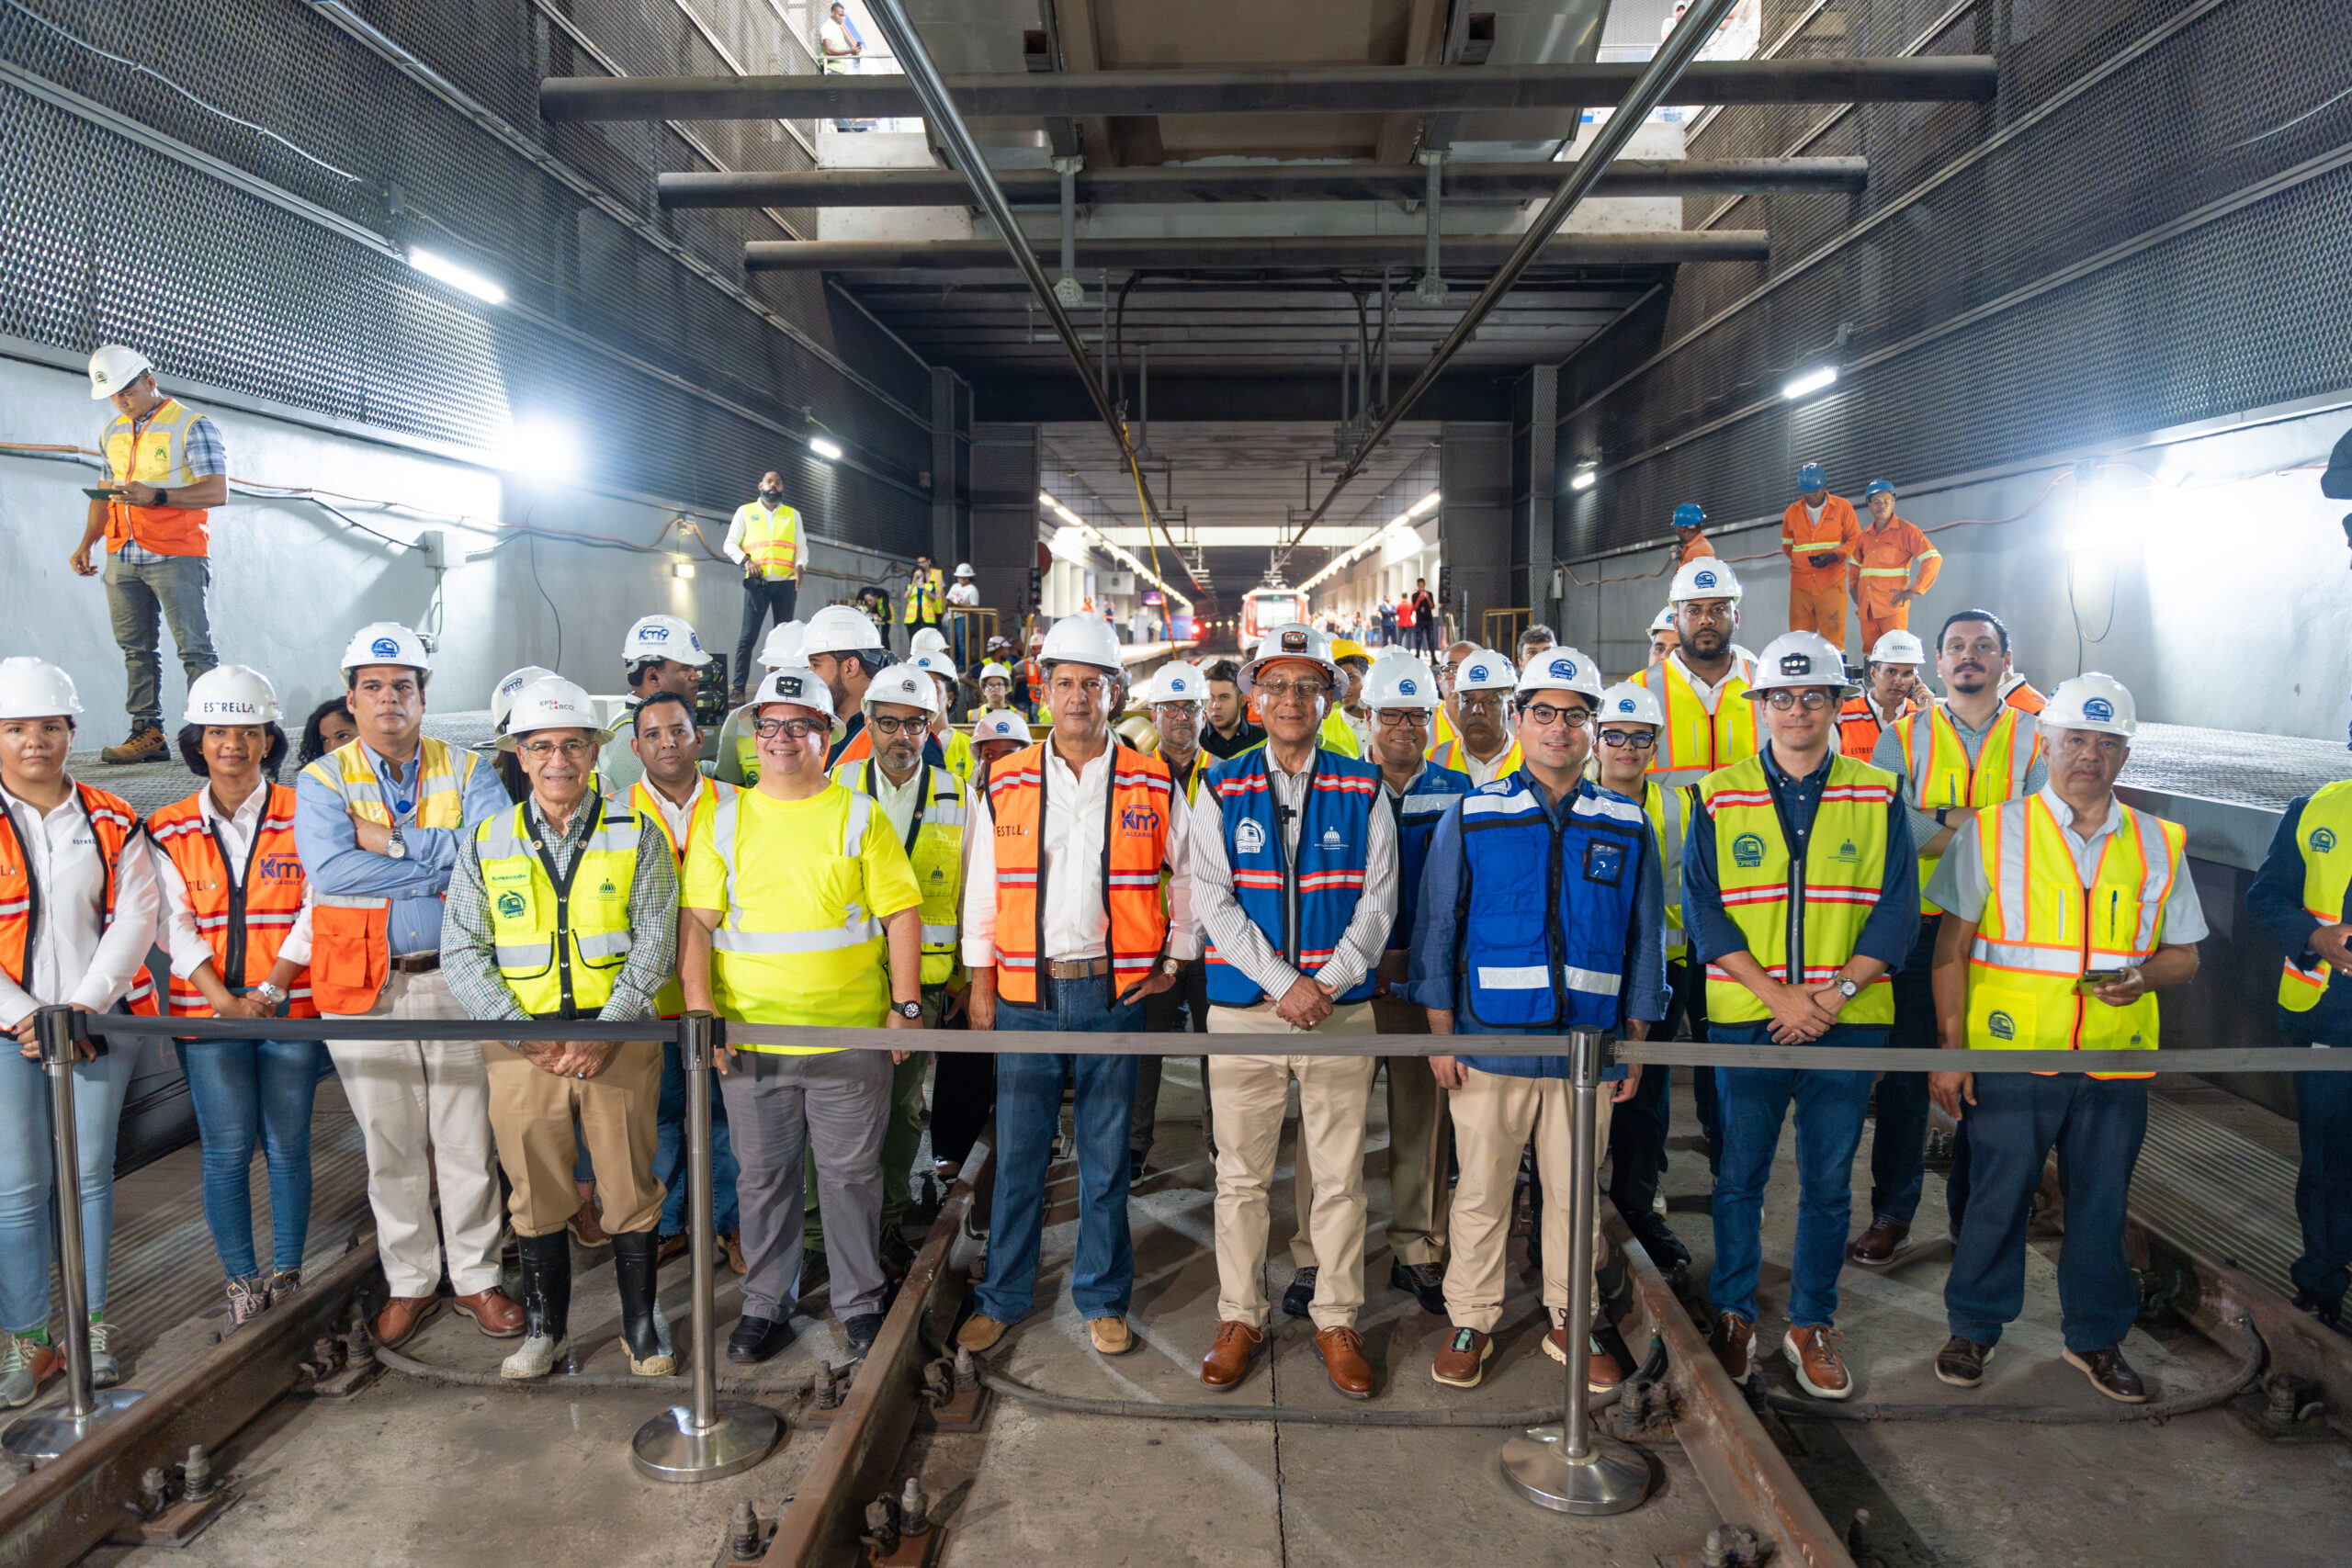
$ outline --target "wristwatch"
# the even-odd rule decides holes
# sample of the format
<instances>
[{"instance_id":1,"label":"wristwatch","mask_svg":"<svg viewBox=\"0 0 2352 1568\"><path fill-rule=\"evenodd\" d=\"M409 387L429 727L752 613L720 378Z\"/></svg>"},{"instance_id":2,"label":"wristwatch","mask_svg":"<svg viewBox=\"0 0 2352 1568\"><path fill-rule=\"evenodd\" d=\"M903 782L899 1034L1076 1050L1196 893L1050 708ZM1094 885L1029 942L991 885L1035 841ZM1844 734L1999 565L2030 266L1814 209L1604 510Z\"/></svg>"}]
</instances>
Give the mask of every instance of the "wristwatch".
<instances>
[{"instance_id":1,"label":"wristwatch","mask_svg":"<svg viewBox=\"0 0 2352 1568\"><path fill-rule=\"evenodd\" d=\"M1171 957L1166 957L1161 960L1161 971L1171 977L1180 976L1182 972L1183 961Z\"/></svg>"},{"instance_id":2,"label":"wristwatch","mask_svg":"<svg viewBox=\"0 0 2352 1568\"><path fill-rule=\"evenodd\" d=\"M1849 976L1840 974L1834 981L1835 987L1845 999L1850 1001L1858 995L1861 987L1860 984Z\"/></svg>"},{"instance_id":3,"label":"wristwatch","mask_svg":"<svg viewBox=\"0 0 2352 1568\"><path fill-rule=\"evenodd\" d=\"M390 840L383 853L390 859L403 860L408 857L408 850L399 824L395 821L390 825Z\"/></svg>"},{"instance_id":4,"label":"wristwatch","mask_svg":"<svg viewBox=\"0 0 2352 1568\"><path fill-rule=\"evenodd\" d=\"M893 1003L893 1010L902 1017L911 1021L919 1021L922 1015L922 1005L918 999Z\"/></svg>"},{"instance_id":5,"label":"wristwatch","mask_svg":"<svg viewBox=\"0 0 2352 1568\"><path fill-rule=\"evenodd\" d=\"M252 987L252 992L267 1005L275 1009L288 1000L288 991L266 980Z\"/></svg>"}]
</instances>

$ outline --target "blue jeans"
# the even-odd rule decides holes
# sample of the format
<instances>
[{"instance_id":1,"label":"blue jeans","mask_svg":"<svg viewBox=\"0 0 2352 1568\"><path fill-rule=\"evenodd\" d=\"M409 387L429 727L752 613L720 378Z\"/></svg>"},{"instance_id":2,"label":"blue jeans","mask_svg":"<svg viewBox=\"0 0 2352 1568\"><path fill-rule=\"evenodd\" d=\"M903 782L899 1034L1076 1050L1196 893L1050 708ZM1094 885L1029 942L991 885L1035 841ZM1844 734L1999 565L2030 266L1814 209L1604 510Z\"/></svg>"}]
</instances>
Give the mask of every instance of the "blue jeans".
<instances>
[{"instance_id":1,"label":"blue jeans","mask_svg":"<svg viewBox=\"0 0 2352 1568\"><path fill-rule=\"evenodd\" d=\"M1075 1079L1075 1141L1080 1179L1078 1246L1071 1278L1071 1298L1084 1319L1126 1315L1132 1293L1134 1259L1127 1212L1130 1127L1138 1059L1130 1055L1003 1053L997 1055L997 1149L986 1280L976 1293L978 1312L1003 1324L1021 1321L1033 1307L1044 1212L1044 1188L1066 1078ZM1084 1032L1143 1032L1146 1014L1144 999L1114 1005L1111 976L1071 981L1042 980L1042 1007L999 1002L996 1024L1003 1030Z\"/></svg>"},{"instance_id":2,"label":"blue jeans","mask_svg":"<svg viewBox=\"0 0 2352 1568\"><path fill-rule=\"evenodd\" d=\"M2298 1073L2294 1081L2301 1157L2296 1190L2296 1206L2304 1251L2290 1269L2297 1288L2324 1303L2342 1301L2352 1274L2352 1073ZM2290 1034L2285 1043L2309 1049L2312 1040ZM2334 1048L2344 1049L2344 1043L2329 1042Z\"/></svg>"},{"instance_id":3,"label":"blue jeans","mask_svg":"<svg viewBox=\"0 0 2352 1568\"><path fill-rule=\"evenodd\" d=\"M54 1240L51 1213L53 1158L47 1075L39 1064L17 1054L12 1039L0 1060L0 1327L23 1335L45 1327L50 1317L49 1281ZM121 1109L139 1054L134 1043L127 1042L93 1060L79 1062L74 1069L85 1278L91 1311L104 1308L114 1201L113 1171Z\"/></svg>"},{"instance_id":4,"label":"blue jeans","mask_svg":"<svg viewBox=\"0 0 2352 1568\"><path fill-rule=\"evenodd\" d=\"M202 1201L206 1219L226 1273L232 1280L259 1275L254 1239L249 1169L257 1143L265 1151L270 1193L273 1272L298 1269L302 1261L312 1195L310 1139L314 1089L325 1055L323 1041L202 1041L175 1043L197 1115L202 1145Z\"/></svg>"},{"instance_id":5,"label":"blue jeans","mask_svg":"<svg viewBox=\"0 0 2352 1568\"><path fill-rule=\"evenodd\" d=\"M216 666L206 603L209 576L208 557L167 557L141 563L125 561L118 552L109 552L104 572L113 632L126 661L127 705L133 731L162 725L160 623L167 621L188 683Z\"/></svg>"},{"instance_id":6,"label":"blue jeans","mask_svg":"<svg viewBox=\"0 0 2352 1568\"><path fill-rule=\"evenodd\" d=\"M1715 1258L1710 1292L1714 1310L1753 1323L1757 1317L1755 1293L1761 1264L1760 1210L1786 1112L1794 1100L1799 1192L1797 1230L1788 1316L1792 1327L1827 1326L1835 1321L1838 1280L1849 1237L1851 1171L1871 1094L1871 1074L1819 1069L1718 1068L1717 1088L1722 1135L1721 1167L1712 1202ZM1718 1043L1770 1044L1769 1023L1711 1023L1712 1039ZM1840 1025L1830 1029L1815 1045L1881 1047L1885 1031Z\"/></svg>"},{"instance_id":7,"label":"blue jeans","mask_svg":"<svg viewBox=\"0 0 2352 1568\"><path fill-rule=\"evenodd\" d=\"M661 1235L675 1235L685 1230L684 1208L689 1189L685 1172L685 1120L689 1077L675 1040L665 1042L658 1110L657 1143L652 1173L668 1190L658 1226ZM709 1074L711 1102L711 1161L714 1232L722 1235L741 1229L737 1189L738 1164L732 1150L719 1074Z\"/></svg>"},{"instance_id":8,"label":"blue jeans","mask_svg":"<svg viewBox=\"0 0 2352 1568\"><path fill-rule=\"evenodd\" d=\"M1876 1118L1871 1153L1872 1219L1907 1227L1913 1223L1923 1190L1929 1100L1927 1072L1883 1074L1876 1088ZM1921 919L1917 939L1902 969L1891 979L1896 1016L1886 1043L1892 1048L1933 1049L1938 1045L1930 974L1941 916L1930 915Z\"/></svg>"},{"instance_id":9,"label":"blue jeans","mask_svg":"<svg viewBox=\"0 0 2352 1568\"><path fill-rule=\"evenodd\" d=\"M2064 1344L2078 1353L2119 1346L2136 1317L2137 1294L2123 1243L2128 1185L2147 1128L2147 1080L1987 1072L1974 1076L1974 1106L1963 1104L1962 1124L1971 1129L1973 1191L1944 1291L1950 1332L1989 1347L2022 1311L2029 1210L2053 1145L2066 1201L2065 1236L2057 1269Z\"/></svg>"}]
</instances>

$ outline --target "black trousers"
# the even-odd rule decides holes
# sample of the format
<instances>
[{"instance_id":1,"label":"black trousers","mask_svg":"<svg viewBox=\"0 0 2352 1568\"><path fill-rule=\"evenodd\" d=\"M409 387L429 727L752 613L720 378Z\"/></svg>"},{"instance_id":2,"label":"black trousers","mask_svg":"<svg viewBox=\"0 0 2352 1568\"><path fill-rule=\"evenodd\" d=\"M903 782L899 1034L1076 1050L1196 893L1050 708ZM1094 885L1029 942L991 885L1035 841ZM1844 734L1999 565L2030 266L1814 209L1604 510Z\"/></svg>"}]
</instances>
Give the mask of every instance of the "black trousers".
<instances>
[{"instance_id":1,"label":"black trousers","mask_svg":"<svg viewBox=\"0 0 2352 1568\"><path fill-rule=\"evenodd\" d=\"M996 1092L994 1053L943 1050L936 1055L931 1112L931 1134L934 1158L960 1165L967 1159L993 1111Z\"/></svg>"},{"instance_id":2,"label":"black trousers","mask_svg":"<svg viewBox=\"0 0 2352 1568\"><path fill-rule=\"evenodd\" d=\"M763 619L772 613L775 624L780 626L793 619L797 602L797 580L773 580L747 576L741 581L744 599L741 630L730 678L734 684L748 689L756 683L749 674L760 641Z\"/></svg>"},{"instance_id":3,"label":"black trousers","mask_svg":"<svg viewBox=\"0 0 2352 1568\"><path fill-rule=\"evenodd\" d=\"M1629 1217L1650 1213L1666 1160L1666 1145L1670 1119L1671 1067L1655 1066L1646 1069L1632 1100L1615 1108L1611 1118L1609 1146L1611 1167L1609 1195L1622 1214ZM1668 973L1672 995L1667 1017L1651 1032L1651 1039L1672 1041L1687 1021L1693 1042L1707 1040L1703 970L1684 963L1670 963ZM1712 1169L1714 1163L1715 1141L1713 1129L1713 1094L1704 1102ZM1712 1090L1713 1070L1702 1068L1693 1075Z\"/></svg>"}]
</instances>

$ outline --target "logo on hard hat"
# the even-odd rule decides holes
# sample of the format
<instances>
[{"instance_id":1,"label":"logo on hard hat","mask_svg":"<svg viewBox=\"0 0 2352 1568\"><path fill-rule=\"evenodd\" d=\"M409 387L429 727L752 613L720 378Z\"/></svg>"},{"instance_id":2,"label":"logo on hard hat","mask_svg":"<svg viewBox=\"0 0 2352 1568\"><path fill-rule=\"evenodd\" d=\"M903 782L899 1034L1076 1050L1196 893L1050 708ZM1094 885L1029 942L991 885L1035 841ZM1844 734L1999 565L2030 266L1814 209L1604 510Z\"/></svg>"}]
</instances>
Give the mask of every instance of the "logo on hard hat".
<instances>
[{"instance_id":1,"label":"logo on hard hat","mask_svg":"<svg viewBox=\"0 0 2352 1568\"><path fill-rule=\"evenodd\" d=\"M1994 1038L2004 1041L2015 1040L2016 1034L2016 1022L2007 1011L1996 1010L1990 1013L1987 1019L1987 1029Z\"/></svg>"},{"instance_id":2,"label":"logo on hard hat","mask_svg":"<svg viewBox=\"0 0 2352 1568\"><path fill-rule=\"evenodd\" d=\"M1734 841L1733 852L1736 863L1741 868L1753 869L1760 866L1764 857L1765 846L1760 837L1752 833L1739 835Z\"/></svg>"},{"instance_id":3,"label":"logo on hard hat","mask_svg":"<svg viewBox=\"0 0 2352 1568\"><path fill-rule=\"evenodd\" d=\"M2113 705L2104 698L2089 698L2084 704L2084 715L2086 719L2111 722L2114 717Z\"/></svg>"},{"instance_id":4,"label":"logo on hard hat","mask_svg":"<svg viewBox=\"0 0 2352 1568\"><path fill-rule=\"evenodd\" d=\"M1712 570L1702 570L1693 576L1692 584L1695 588L1710 589L1717 586L1717 578Z\"/></svg>"},{"instance_id":5,"label":"logo on hard hat","mask_svg":"<svg viewBox=\"0 0 2352 1568\"><path fill-rule=\"evenodd\" d=\"M375 657L388 660L397 658L400 652L399 645L395 639L389 637L379 637L371 644L370 652Z\"/></svg>"},{"instance_id":6,"label":"logo on hard hat","mask_svg":"<svg viewBox=\"0 0 2352 1568\"><path fill-rule=\"evenodd\" d=\"M1620 699L1618 705L1618 712L1629 714L1635 711L1636 705L1630 697L1624 697Z\"/></svg>"},{"instance_id":7,"label":"logo on hard hat","mask_svg":"<svg viewBox=\"0 0 2352 1568\"><path fill-rule=\"evenodd\" d=\"M1400 695L1410 696L1417 694L1417 687L1415 680L1409 677L1398 681L1397 690Z\"/></svg>"},{"instance_id":8,"label":"logo on hard hat","mask_svg":"<svg viewBox=\"0 0 2352 1568\"><path fill-rule=\"evenodd\" d=\"M915 682L911 680L901 680L901 690L910 693L914 693L916 689Z\"/></svg>"},{"instance_id":9,"label":"logo on hard hat","mask_svg":"<svg viewBox=\"0 0 2352 1568\"><path fill-rule=\"evenodd\" d=\"M1265 839L1263 829L1255 821L1245 819L1238 824L1235 830L1235 847L1238 853L1253 854L1261 852L1264 846Z\"/></svg>"},{"instance_id":10,"label":"logo on hard hat","mask_svg":"<svg viewBox=\"0 0 2352 1568\"><path fill-rule=\"evenodd\" d=\"M1186 691L1186 683L1184 678L1181 676L1170 677L1169 684L1170 691L1180 693Z\"/></svg>"},{"instance_id":11,"label":"logo on hard hat","mask_svg":"<svg viewBox=\"0 0 2352 1568\"><path fill-rule=\"evenodd\" d=\"M1576 677L1577 671L1574 661L1566 659L1556 659L1551 664L1551 673L1557 678L1572 680Z\"/></svg>"},{"instance_id":12,"label":"logo on hard hat","mask_svg":"<svg viewBox=\"0 0 2352 1568\"><path fill-rule=\"evenodd\" d=\"M2322 827L2310 835L2308 841L2310 848L2316 852L2326 853L2335 848L2336 839L2331 829Z\"/></svg>"},{"instance_id":13,"label":"logo on hard hat","mask_svg":"<svg viewBox=\"0 0 2352 1568\"><path fill-rule=\"evenodd\" d=\"M1784 676L1799 676L1810 674L1813 670L1814 661L1811 656L1804 653L1790 653L1781 657L1779 665L1780 673Z\"/></svg>"},{"instance_id":14,"label":"logo on hard hat","mask_svg":"<svg viewBox=\"0 0 2352 1568\"><path fill-rule=\"evenodd\" d=\"M1307 647L1307 633L1303 630L1288 630L1282 634L1281 648L1287 652L1304 652Z\"/></svg>"},{"instance_id":15,"label":"logo on hard hat","mask_svg":"<svg viewBox=\"0 0 2352 1568\"><path fill-rule=\"evenodd\" d=\"M639 633L640 640L651 642L665 642L670 635L668 628L658 624L641 627Z\"/></svg>"},{"instance_id":16,"label":"logo on hard hat","mask_svg":"<svg viewBox=\"0 0 2352 1568\"><path fill-rule=\"evenodd\" d=\"M1488 668L1481 664L1476 664L1470 667L1466 673L1469 679L1482 681L1487 679L1489 674Z\"/></svg>"}]
</instances>

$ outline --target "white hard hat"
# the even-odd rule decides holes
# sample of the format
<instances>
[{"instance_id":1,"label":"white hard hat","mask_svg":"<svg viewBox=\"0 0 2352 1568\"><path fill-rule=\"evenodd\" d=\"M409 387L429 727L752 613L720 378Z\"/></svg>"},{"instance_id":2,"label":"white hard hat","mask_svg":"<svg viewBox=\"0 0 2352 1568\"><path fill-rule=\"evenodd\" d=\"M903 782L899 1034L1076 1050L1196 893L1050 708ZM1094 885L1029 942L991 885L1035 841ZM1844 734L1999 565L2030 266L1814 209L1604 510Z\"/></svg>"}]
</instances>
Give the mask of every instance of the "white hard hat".
<instances>
[{"instance_id":1,"label":"white hard hat","mask_svg":"<svg viewBox=\"0 0 2352 1568\"><path fill-rule=\"evenodd\" d=\"M1432 714L1438 705L1437 681L1425 663L1397 649L1384 651L1374 662L1364 677L1363 705L1369 711L1391 711L1410 710Z\"/></svg>"},{"instance_id":2,"label":"white hard hat","mask_svg":"<svg viewBox=\"0 0 2352 1568\"><path fill-rule=\"evenodd\" d=\"M906 662L925 671L936 679L945 681L952 688L958 683L960 677L950 655L944 649L921 650L912 654Z\"/></svg>"},{"instance_id":3,"label":"white hard hat","mask_svg":"<svg viewBox=\"0 0 2352 1568\"><path fill-rule=\"evenodd\" d=\"M554 671L537 665L527 665L509 673L499 682L493 691L490 706L493 731L503 732L516 695L526 687L538 682L556 678Z\"/></svg>"},{"instance_id":4,"label":"white hard hat","mask_svg":"<svg viewBox=\"0 0 2352 1568\"><path fill-rule=\"evenodd\" d=\"M1158 669L1141 696L1141 701L1148 705L1178 703L1203 704L1207 696L1205 673L1196 665L1183 660L1171 660Z\"/></svg>"},{"instance_id":5,"label":"white hard hat","mask_svg":"<svg viewBox=\"0 0 2352 1568\"><path fill-rule=\"evenodd\" d=\"M14 656L0 660L0 720L79 716L84 711L73 679L60 667L34 656Z\"/></svg>"},{"instance_id":6,"label":"white hard hat","mask_svg":"<svg viewBox=\"0 0 2352 1568\"><path fill-rule=\"evenodd\" d=\"M1719 558L1708 557L1695 559L1682 566L1675 574L1669 592L1669 605L1678 604L1688 600L1725 599L1737 603L1743 595L1743 589L1736 573Z\"/></svg>"},{"instance_id":7,"label":"white hard hat","mask_svg":"<svg viewBox=\"0 0 2352 1568\"><path fill-rule=\"evenodd\" d=\"M944 634L934 627L926 626L918 630L910 641L910 652L918 654L927 652L945 652L948 645Z\"/></svg>"},{"instance_id":8,"label":"white hard hat","mask_svg":"<svg viewBox=\"0 0 2352 1568\"><path fill-rule=\"evenodd\" d=\"M644 660L670 660L695 667L708 663L712 656L704 649L694 628L681 617L666 615L650 615L637 620L624 638L623 661L625 668Z\"/></svg>"},{"instance_id":9,"label":"white hard hat","mask_svg":"<svg viewBox=\"0 0 2352 1568\"><path fill-rule=\"evenodd\" d=\"M1652 632L1676 629L1675 609L1669 604L1658 612L1650 624L1648 629Z\"/></svg>"},{"instance_id":10,"label":"white hard hat","mask_svg":"<svg viewBox=\"0 0 2352 1568\"><path fill-rule=\"evenodd\" d=\"M1897 629L1885 632L1869 651L1868 662L1918 665L1928 661L1924 646L1917 636L1905 630Z\"/></svg>"},{"instance_id":11,"label":"white hard hat","mask_svg":"<svg viewBox=\"0 0 2352 1568\"><path fill-rule=\"evenodd\" d=\"M343 655L341 669L347 671L372 665L403 666L428 672L432 665L429 654L418 634L399 623L385 621L364 626L353 636Z\"/></svg>"},{"instance_id":12,"label":"white hard hat","mask_svg":"<svg viewBox=\"0 0 2352 1568\"><path fill-rule=\"evenodd\" d=\"M755 712L762 705L775 703L790 704L816 710L830 718L835 717L831 693L825 682L805 667L786 666L775 669L761 682L749 705Z\"/></svg>"},{"instance_id":13,"label":"white hard hat","mask_svg":"<svg viewBox=\"0 0 2352 1568\"><path fill-rule=\"evenodd\" d=\"M1559 644L1534 654L1519 674L1515 689L1521 694L1548 690L1566 690L1587 695L1598 704L1602 693L1602 681L1599 669L1578 649ZM1462 686L1457 673L1457 690Z\"/></svg>"},{"instance_id":14,"label":"white hard hat","mask_svg":"<svg viewBox=\"0 0 2352 1568\"><path fill-rule=\"evenodd\" d=\"M592 744L601 747L612 740L614 732L598 725L593 700L577 683L551 675L526 685L514 694L507 720L507 728L499 740L500 749L511 751L518 749L518 737L538 730L577 728L588 731Z\"/></svg>"},{"instance_id":15,"label":"white hard hat","mask_svg":"<svg viewBox=\"0 0 2352 1568\"><path fill-rule=\"evenodd\" d=\"M983 664L977 678L983 682L991 679L1001 679L1010 682L1012 678L1012 672L1009 667L998 661L990 660Z\"/></svg>"},{"instance_id":16,"label":"white hard hat","mask_svg":"<svg viewBox=\"0 0 2352 1568\"><path fill-rule=\"evenodd\" d=\"M1322 632L1301 623L1271 627L1260 639L1252 658L1239 669L1236 684L1244 697L1253 694L1258 671L1264 666L1279 661L1303 661L1316 664L1325 671L1336 693L1342 685L1341 671L1330 653L1330 639Z\"/></svg>"},{"instance_id":17,"label":"white hard hat","mask_svg":"<svg viewBox=\"0 0 2352 1568\"><path fill-rule=\"evenodd\" d=\"M2061 682L2051 694L2039 720L2044 730L2081 729L2098 731L2130 739L2136 734L2136 705L2130 692L2116 679L2102 672L2086 672Z\"/></svg>"},{"instance_id":18,"label":"white hard hat","mask_svg":"<svg viewBox=\"0 0 2352 1568\"><path fill-rule=\"evenodd\" d=\"M1515 668L1510 660L1491 649L1475 648L1458 663L1453 682L1453 691L1511 691L1518 685Z\"/></svg>"},{"instance_id":19,"label":"white hard hat","mask_svg":"<svg viewBox=\"0 0 2352 1568\"><path fill-rule=\"evenodd\" d=\"M917 663L900 663L884 669L873 677L862 700L862 705L869 709L877 702L917 707L933 715L939 711L939 692L928 671Z\"/></svg>"},{"instance_id":20,"label":"white hard hat","mask_svg":"<svg viewBox=\"0 0 2352 1568\"><path fill-rule=\"evenodd\" d=\"M878 628L865 612L850 605L828 605L815 612L807 623L803 649L804 657L863 650L880 650L883 646Z\"/></svg>"},{"instance_id":21,"label":"white hard hat","mask_svg":"<svg viewBox=\"0 0 2352 1568\"><path fill-rule=\"evenodd\" d=\"M953 576L959 579L966 578L970 578L975 575L972 567L967 563L959 563L954 570Z\"/></svg>"},{"instance_id":22,"label":"white hard hat","mask_svg":"<svg viewBox=\"0 0 2352 1568\"><path fill-rule=\"evenodd\" d=\"M1664 722L1663 710L1658 699L1647 687L1629 681L1610 686L1601 694L1595 722L1635 723L1662 728Z\"/></svg>"},{"instance_id":23,"label":"white hard hat","mask_svg":"<svg viewBox=\"0 0 2352 1568\"><path fill-rule=\"evenodd\" d=\"M109 344L98 348L90 357L87 371L92 386L92 400L104 400L130 387L140 376L153 371L153 363L137 349L119 344Z\"/></svg>"},{"instance_id":24,"label":"white hard hat","mask_svg":"<svg viewBox=\"0 0 2352 1568\"><path fill-rule=\"evenodd\" d=\"M1098 615L1072 615L1057 619L1046 635L1039 658L1042 664L1049 665L1062 660L1097 667L1115 676L1123 676L1124 667L1114 632Z\"/></svg>"},{"instance_id":25,"label":"white hard hat","mask_svg":"<svg viewBox=\"0 0 2352 1568\"><path fill-rule=\"evenodd\" d=\"M806 666L805 642L808 627L797 620L777 624L772 628L763 646L759 658L762 664L771 669L788 664Z\"/></svg>"},{"instance_id":26,"label":"white hard hat","mask_svg":"<svg viewBox=\"0 0 2352 1568\"><path fill-rule=\"evenodd\" d=\"M261 726L280 722L279 704L273 685L261 672L244 665L220 665L197 678L188 687L185 723L198 726Z\"/></svg>"},{"instance_id":27,"label":"white hard hat","mask_svg":"<svg viewBox=\"0 0 2352 1568\"><path fill-rule=\"evenodd\" d=\"M986 741L1004 739L1014 741L1024 746L1031 743L1032 737L1026 721L1015 710L1004 709L990 712L977 721L971 733L971 740L975 747Z\"/></svg>"},{"instance_id":28,"label":"white hard hat","mask_svg":"<svg viewBox=\"0 0 2352 1568\"><path fill-rule=\"evenodd\" d=\"M1816 632L1791 631L1770 642L1755 661L1755 672L1750 689L1745 695L1753 702L1772 690L1788 688L1831 687L1842 696L1852 694L1856 689L1847 680L1843 653Z\"/></svg>"}]
</instances>

